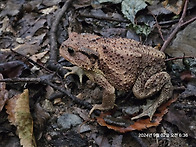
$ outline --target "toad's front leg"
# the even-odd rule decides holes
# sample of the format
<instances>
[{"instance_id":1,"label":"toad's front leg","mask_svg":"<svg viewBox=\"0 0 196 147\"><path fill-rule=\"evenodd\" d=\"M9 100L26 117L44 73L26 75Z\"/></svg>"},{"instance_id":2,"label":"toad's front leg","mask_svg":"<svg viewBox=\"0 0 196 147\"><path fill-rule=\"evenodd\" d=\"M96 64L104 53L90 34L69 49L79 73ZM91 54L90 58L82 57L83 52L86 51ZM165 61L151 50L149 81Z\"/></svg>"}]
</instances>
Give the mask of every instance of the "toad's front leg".
<instances>
[{"instance_id":1,"label":"toad's front leg","mask_svg":"<svg viewBox=\"0 0 196 147\"><path fill-rule=\"evenodd\" d=\"M90 111L89 115L93 114L92 113L95 109L102 110L109 110L113 108L115 104L115 89L107 80L103 75L101 71L97 70L99 71L85 71L86 76L92 81L96 83L102 87L104 88L102 102L102 104L98 104L94 105L92 109Z\"/></svg>"},{"instance_id":2,"label":"toad's front leg","mask_svg":"<svg viewBox=\"0 0 196 147\"><path fill-rule=\"evenodd\" d=\"M148 104L144 106L143 111L142 113L137 116L133 117L132 120L135 119L137 119L144 116L149 116L151 121L156 110L162 103L170 98L171 98L173 92L173 88L169 74L165 72L160 72L152 74L150 74L153 69L152 68L150 69L146 69L138 78L133 87L133 92L136 97L140 99L151 97L160 91L160 95L155 99L154 103L146 103Z\"/></svg>"}]
</instances>

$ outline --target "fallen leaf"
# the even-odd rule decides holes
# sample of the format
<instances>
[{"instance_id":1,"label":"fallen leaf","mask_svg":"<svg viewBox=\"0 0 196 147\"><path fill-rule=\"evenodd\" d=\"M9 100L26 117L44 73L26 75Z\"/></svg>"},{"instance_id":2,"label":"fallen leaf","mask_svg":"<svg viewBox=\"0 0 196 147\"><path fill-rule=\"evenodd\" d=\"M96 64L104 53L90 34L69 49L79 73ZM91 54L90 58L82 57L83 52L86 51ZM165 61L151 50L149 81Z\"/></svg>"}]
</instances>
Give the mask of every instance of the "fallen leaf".
<instances>
[{"instance_id":1,"label":"fallen leaf","mask_svg":"<svg viewBox=\"0 0 196 147\"><path fill-rule=\"evenodd\" d=\"M0 34L2 35L4 33L11 33L15 35L16 35L16 33L14 29L12 27L10 23L10 21L8 17L7 16L2 20L3 24L2 22L2 27L0 29Z\"/></svg>"},{"instance_id":2,"label":"fallen leaf","mask_svg":"<svg viewBox=\"0 0 196 147\"><path fill-rule=\"evenodd\" d=\"M36 147L35 139L33 133L33 120L30 112L29 103L29 94L27 88L23 93L15 96L9 100L6 106L7 111L6 111L8 114L8 119L11 123L17 127L17 129L19 136L20 140L20 144L25 147Z\"/></svg>"},{"instance_id":3,"label":"fallen leaf","mask_svg":"<svg viewBox=\"0 0 196 147\"><path fill-rule=\"evenodd\" d=\"M166 1L162 2L163 6L170 11L176 14L177 15L179 15L182 10L184 4L184 0L179 0L176 2L177 1L173 2L168 0L164 0Z\"/></svg>"},{"instance_id":4,"label":"fallen leaf","mask_svg":"<svg viewBox=\"0 0 196 147\"><path fill-rule=\"evenodd\" d=\"M5 106L7 110L6 112L8 115L8 119L11 124L15 126L18 124L16 124L15 115L15 110L16 102L20 95L19 93L18 95L16 95L7 101L7 105Z\"/></svg>"},{"instance_id":5,"label":"fallen leaf","mask_svg":"<svg viewBox=\"0 0 196 147\"><path fill-rule=\"evenodd\" d=\"M19 77L21 74L23 70L27 68L27 65L21 61L9 61L11 62L0 63L0 73L4 75L6 77L10 78Z\"/></svg>"},{"instance_id":6,"label":"fallen leaf","mask_svg":"<svg viewBox=\"0 0 196 147\"><path fill-rule=\"evenodd\" d=\"M171 123L172 124L177 126L180 131L181 129L181 131L186 133L190 136L195 137L196 134L190 129L191 123L190 125L191 120L187 117L184 110L178 110L173 107L171 107L164 120L165 120Z\"/></svg>"},{"instance_id":7,"label":"fallen leaf","mask_svg":"<svg viewBox=\"0 0 196 147\"><path fill-rule=\"evenodd\" d=\"M196 90L196 86L191 84L190 82L187 86L187 87L184 92L183 91L180 95L181 98L185 98L193 96L194 97L196 97L196 92L195 88Z\"/></svg>"},{"instance_id":8,"label":"fallen leaf","mask_svg":"<svg viewBox=\"0 0 196 147\"><path fill-rule=\"evenodd\" d=\"M145 8L147 5L144 0L124 0L122 3L122 7L121 5L122 9L121 7L122 10L121 10L124 15L134 24L135 24L134 19L135 21L135 17L137 13L137 12Z\"/></svg>"},{"instance_id":9,"label":"fallen leaf","mask_svg":"<svg viewBox=\"0 0 196 147\"><path fill-rule=\"evenodd\" d=\"M172 42L170 46L167 47L165 51L166 53L167 54L172 57L178 57L189 56L193 56L193 58L196 54L196 43L195 39L196 29L196 20L185 27L182 31L178 32L176 36ZM183 66L182 61L183 60L175 60L174 62L180 66Z\"/></svg>"},{"instance_id":10,"label":"fallen leaf","mask_svg":"<svg viewBox=\"0 0 196 147\"><path fill-rule=\"evenodd\" d=\"M116 135L113 137L112 146L114 147L118 147L122 146L123 136L124 135L118 135L120 134Z\"/></svg>"},{"instance_id":11,"label":"fallen leaf","mask_svg":"<svg viewBox=\"0 0 196 147\"><path fill-rule=\"evenodd\" d=\"M39 61L40 61L45 57L48 52L49 51L43 51L45 52L38 53L31 56L30 59L31 59L36 62Z\"/></svg>"},{"instance_id":12,"label":"fallen leaf","mask_svg":"<svg viewBox=\"0 0 196 147\"><path fill-rule=\"evenodd\" d=\"M108 147L112 146L110 145L107 137L103 135L98 135L97 137L97 134L92 134L91 136L98 146L103 147Z\"/></svg>"},{"instance_id":13,"label":"fallen leaf","mask_svg":"<svg viewBox=\"0 0 196 147\"><path fill-rule=\"evenodd\" d=\"M6 4L6 7L1 11L0 16L0 17L5 16L15 16L19 14L17 13L19 13L22 6L24 2L24 1L9 0Z\"/></svg>"},{"instance_id":14,"label":"fallen leaf","mask_svg":"<svg viewBox=\"0 0 196 147\"><path fill-rule=\"evenodd\" d=\"M158 126L160 123L163 117L168 111L167 107L172 103L177 100L177 97L176 97L172 99L171 99L167 102L161 105L158 109L159 113L156 113L154 114L155 118L151 123L150 118L135 120L137 121L133 122L135 123L128 126L123 126L125 127L115 125L107 124L104 119L105 118L109 115L112 115L109 113L103 113L103 111L99 117L97 117L97 121L101 126L105 126L110 129L112 129L118 132L122 133L129 132L135 130L141 130L149 128L154 126Z\"/></svg>"},{"instance_id":15,"label":"fallen leaf","mask_svg":"<svg viewBox=\"0 0 196 147\"><path fill-rule=\"evenodd\" d=\"M59 8L57 6L53 6L45 9L40 10L40 12L46 15L52 13Z\"/></svg>"},{"instance_id":16,"label":"fallen leaf","mask_svg":"<svg viewBox=\"0 0 196 147\"><path fill-rule=\"evenodd\" d=\"M8 99L8 91L6 89L6 83L4 82L0 82L0 112L2 110L5 104ZM0 75L0 80L4 79L3 78L3 76L1 73Z\"/></svg>"},{"instance_id":17,"label":"fallen leaf","mask_svg":"<svg viewBox=\"0 0 196 147\"><path fill-rule=\"evenodd\" d=\"M20 31L19 34L21 38L29 38L29 39L33 37L34 36L39 35L41 34L35 34L39 31L37 30L43 29L46 22L46 19L41 19L35 20L36 18L29 14L27 14L18 22L20 25L21 29L18 31Z\"/></svg>"}]
</instances>

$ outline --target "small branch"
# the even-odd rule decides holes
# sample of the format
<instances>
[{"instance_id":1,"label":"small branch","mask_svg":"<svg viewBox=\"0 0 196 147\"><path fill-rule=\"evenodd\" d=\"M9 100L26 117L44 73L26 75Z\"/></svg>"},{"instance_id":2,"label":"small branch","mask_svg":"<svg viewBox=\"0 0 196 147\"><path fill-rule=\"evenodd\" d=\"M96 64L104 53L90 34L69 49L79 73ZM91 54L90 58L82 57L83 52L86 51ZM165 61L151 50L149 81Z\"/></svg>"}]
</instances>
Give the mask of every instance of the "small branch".
<instances>
[{"instance_id":1,"label":"small branch","mask_svg":"<svg viewBox=\"0 0 196 147\"><path fill-rule=\"evenodd\" d=\"M83 17L92 18L102 20L113 21L122 22L129 23L130 21L123 19L119 19L111 17L103 16L96 15L92 15L85 13L80 13L80 16Z\"/></svg>"},{"instance_id":2,"label":"small branch","mask_svg":"<svg viewBox=\"0 0 196 147\"><path fill-rule=\"evenodd\" d=\"M162 33L161 28L157 20L157 18L152 12L151 14L154 18L156 22L156 25L154 26L156 26L161 37L164 42L165 40Z\"/></svg>"},{"instance_id":3,"label":"small branch","mask_svg":"<svg viewBox=\"0 0 196 147\"><path fill-rule=\"evenodd\" d=\"M196 21L196 16L187 21L181 24L181 28L182 27L194 21L195 19Z\"/></svg>"},{"instance_id":4,"label":"small branch","mask_svg":"<svg viewBox=\"0 0 196 147\"><path fill-rule=\"evenodd\" d=\"M185 56L181 57L175 57L167 59L164 61L166 62L179 59L190 58L196 58L196 57L192 56Z\"/></svg>"},{"instance_id":5,"label":"small branch","mask_svg":"<svg viewBox=\"0 0 196 147\"><path fill-rule=\"evenodd\" d=\"M25 55L22 54L15 51L16 50L10 49L12 52L18 55L23 57L29 61L29 62L33 63L33 64L38 66L42 68L51 73L52 71L49 70L49 69L42 65L34 61Z\"/></svg>"},{"instance_id":6,"label":"small branch","mask_svg":"<svg viewBox=\"0 0 196 147\"><path fill-rule=\"evenodd\" d=\"M61 92L67 96L72 99L73 103L74 101L75 103L85 107L85 108L90 110L92 107L92 105L91 104L80 99L79 99L66 90L61 88L58 86L57 86L54 84L50 82L49 83L46 79L46 81L44 81L44 83L49 85L55 89ZM96 114L100 114L97 110L96 113Z\"/></svg>"},{"instance_id":7,"label":"small branch","mask_svg":"<svg viewBox=\"0 0 196 147\"><path fill-rule=\"evenodd\" d=\"M73 0L67 0L61 10L56 14L54 22L53 21L52 26L50 32L50 55L49 64L54 63L58 62L57 61L58 50L57 47L57 41L56 34L58 27L58 25L63 15L68 8L72 1L73 3Z\"/></svg>"},{"instance_id":8,"label":"small branch","mask_svg":"<svg viewBox=\"0 0 196 147\"><path fill-rule=\"evenodd\" d=\"M80 99L79 99L73 95L65 89L63 88L59 88L61 87L57 86L51 82L50 81L52 75L47 75L49 76L45 76L38 78L14 78L0 79L0 82L12 83L16 83L18 82L22 83L24 82L33 83L37 83L41 82L41 83L49 85L60 92L61 92L67 96L72 99L73 102L77 104L85 107L85 108L90 110L92 107L93 106L89 103ZM96 110L93 112L97 115L101 114L100 113L100 111Z\"/></svg>"},{"instance_id":9,"label":"small branch","mask_svg":"<svg viewBox=\"0 0 196 147\"><path fill-rule=\"evenodd\" d=\"M32 83L30 82L34 83L38 83L42 81L40 78L8 78L4 79L0 79L0 82L12 83L16 83L20 82L21 83L25 82Z\"/></svg>"},{"instance_id":10,"label":"small branch","mask_svg":"<svg viewBox=\"0 0 196 147\"><path fill-rule=\"evenodd\" d=\"M182 26L184 19L186 15L187 6L189 1L190 0L186 0L184 6L182 14L180 19L177 25L173 31L167 39L163 44L162 49L161 47L161 51L163 51L164 53L164 51L167 47L173 38ZM193 21L192 19L191 23Z\"/></svg>"}]
</instances>

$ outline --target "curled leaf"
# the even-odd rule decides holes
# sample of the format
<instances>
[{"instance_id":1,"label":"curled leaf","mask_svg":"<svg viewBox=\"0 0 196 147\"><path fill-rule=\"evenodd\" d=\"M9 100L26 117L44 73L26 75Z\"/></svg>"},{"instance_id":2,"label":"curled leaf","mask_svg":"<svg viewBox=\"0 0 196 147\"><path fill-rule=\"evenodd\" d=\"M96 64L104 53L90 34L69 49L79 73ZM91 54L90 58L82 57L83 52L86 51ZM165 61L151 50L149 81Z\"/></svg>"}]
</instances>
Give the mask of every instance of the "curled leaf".
<instances>
[{"instance_id":1,"label":"curled leaf","mask_svg":"<svg viewBox=\"0 0 196 147\"><path fill-rule=\"evenodd\" d=\"M141 130L149 128L154 126L158 126L160 123L163 117L168 111L167 107L172 103L177 100L177 97L176 97L172 99L171 99L167 102L166 103L161 105L158 109L159 113L155 113L155 119L151 122L149 118L144 119L140 119L136 121L128 126L126 125L122 126L118 125L113 125L112 123L108 124L105 120L105 118L109 115L111 114L105 113L101 113L101 114L98 118L97 116L97 121L101 126L105 126L110 129L112 129L118 132L122 133L129 132L135 130ZM128 121L127 119L126 121ZM125 120L124 121L125 123Z\"/></svg>"}]
</instances>

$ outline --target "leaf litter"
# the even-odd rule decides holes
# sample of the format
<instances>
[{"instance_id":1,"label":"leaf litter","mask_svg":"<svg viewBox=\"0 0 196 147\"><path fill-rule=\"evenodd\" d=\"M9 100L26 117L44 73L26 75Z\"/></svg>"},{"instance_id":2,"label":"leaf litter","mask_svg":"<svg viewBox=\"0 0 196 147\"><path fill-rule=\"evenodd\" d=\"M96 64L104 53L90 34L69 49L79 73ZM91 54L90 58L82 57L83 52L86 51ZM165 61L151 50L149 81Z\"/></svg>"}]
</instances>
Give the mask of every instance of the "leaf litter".
<instances>
[{"instance_id":1,"label":"leaf litter","mask_svg":"<svg viewBox=\"0 0 196 147\"><path fill-rule=\"evenodd\" d=\"M21 145L28 146L35 146L34 135L38 146L79 145L78 142L81 142L81 146L97 145L110 146L131 146L124 139L126 134L119 134L98 125L89 120L86 109L73 106L73 101L60 97L58 104L51 100L50 103L54 109L52 112L45 110L43 105L46 100L46 95L47 91L44 84L31 84L27 83L18 85L2 82L0 82L0 104L1 112L5 112L4 106L8 107L9 121L16 127L19 132L19 137L21 140ZM132 0L134 1L124 0L111 1L107 0L96 2L99 0L82 0L80 1L76 0L64 15L58 29L60 35L58 37L58 45L65 40L67 34L66 30L68 26L77 32L87 32L100 34L106 37L126 37L142 41L146 44L155 46L163 43L160 33L161 30L164 39L166 39L174 24L179 20L178 18L182 11L184 4L184 0L178 0L176 4L170 1ZM45 0L27 1L23 0L19 1L10 0L0 2L0 37L0 71L4 77L40 77L37 75L49 74L41 68L33 69L35 67L24 58L25 56L44 66L48 59L48 52L50 45L49 36L49 32L56 13L60 10L64 1L60 0L49 1ZM188 116L193 116L193 111L188 109L179 110L169 109L162 109L156 116L160 115L160 120L162 119L178 127L173 132L183 132L188 133L190 141L194 134L194 125L194 120L190 120ZM55 120L65 112L77 114L83 119L85 126L91 128L78 135L77 128L71 128L65 133L60 131ZM188 81L188 85L186 80L181 79L173 83L185 86L185 90L180 96L178 103L182 102L186 99L189 103L193 101L195 96L194 87L194 82L189 82L194 79L194 61L191 61L190 68L181 68L191 72L191 75L186 73L182 74ZM134 130L143 130L145 126L150 127L153 123L160 126L149 129L145 132L151 133L153 129L158 132L162 129L159 121L151 122L142 118L139 122L135 122L129 126L134 125ZM92 87L83 87L72 79L69 90L76 94L82 93L89 94L87 97L95 97L89 95L96 92L89 92L89 90L93 91ZM141 138L150 145L159 144L164 140L152 138ZM112 129L122 132L128 124L116 128L117 122L113 121L114 127L110 124ZM193 14L195 4L191 2L188 6L189 14ZM61 80L55 77L52 81L60 87ZM20 90L20 94L15 93L13 98L10 96L13 89ZM29 103L27 99L28 95L24 87L28 87L29 91ZM6 136L11 138L3 129L0 129ZM21 98L22 104L18 104L16 100ZM170 132L169 128L165 127L163 131ZM140 139L136 139L139 144L144 143ZM9 48L23 55L15 54ZM162 115L168 111L167 117L162 117ZM187 138L181 138L184 144ZM173 141L167 141L173 145ZM190 50L186 48L183 52ZM155 25L162 27L159 29ZM171 69L171 74L175 70ZM21 110L26 112L21 114ZM186 117L183 117L188 119L183 119L182 115ZM31 70L25 71L26 68ZM180 40L177 44L181 44ZM4 80L2 76L0 80ZM86 100L91 102L94 100ZM23 128L24 124L27 128ZM133 5L129 6L130 2ZM84 99L85 96L80 98ZM166 124L163 121L161 123ZM88 141L92 140L96 142ZM33 129L35 130L35 135Z\"/></svg>"}]
</instances>

